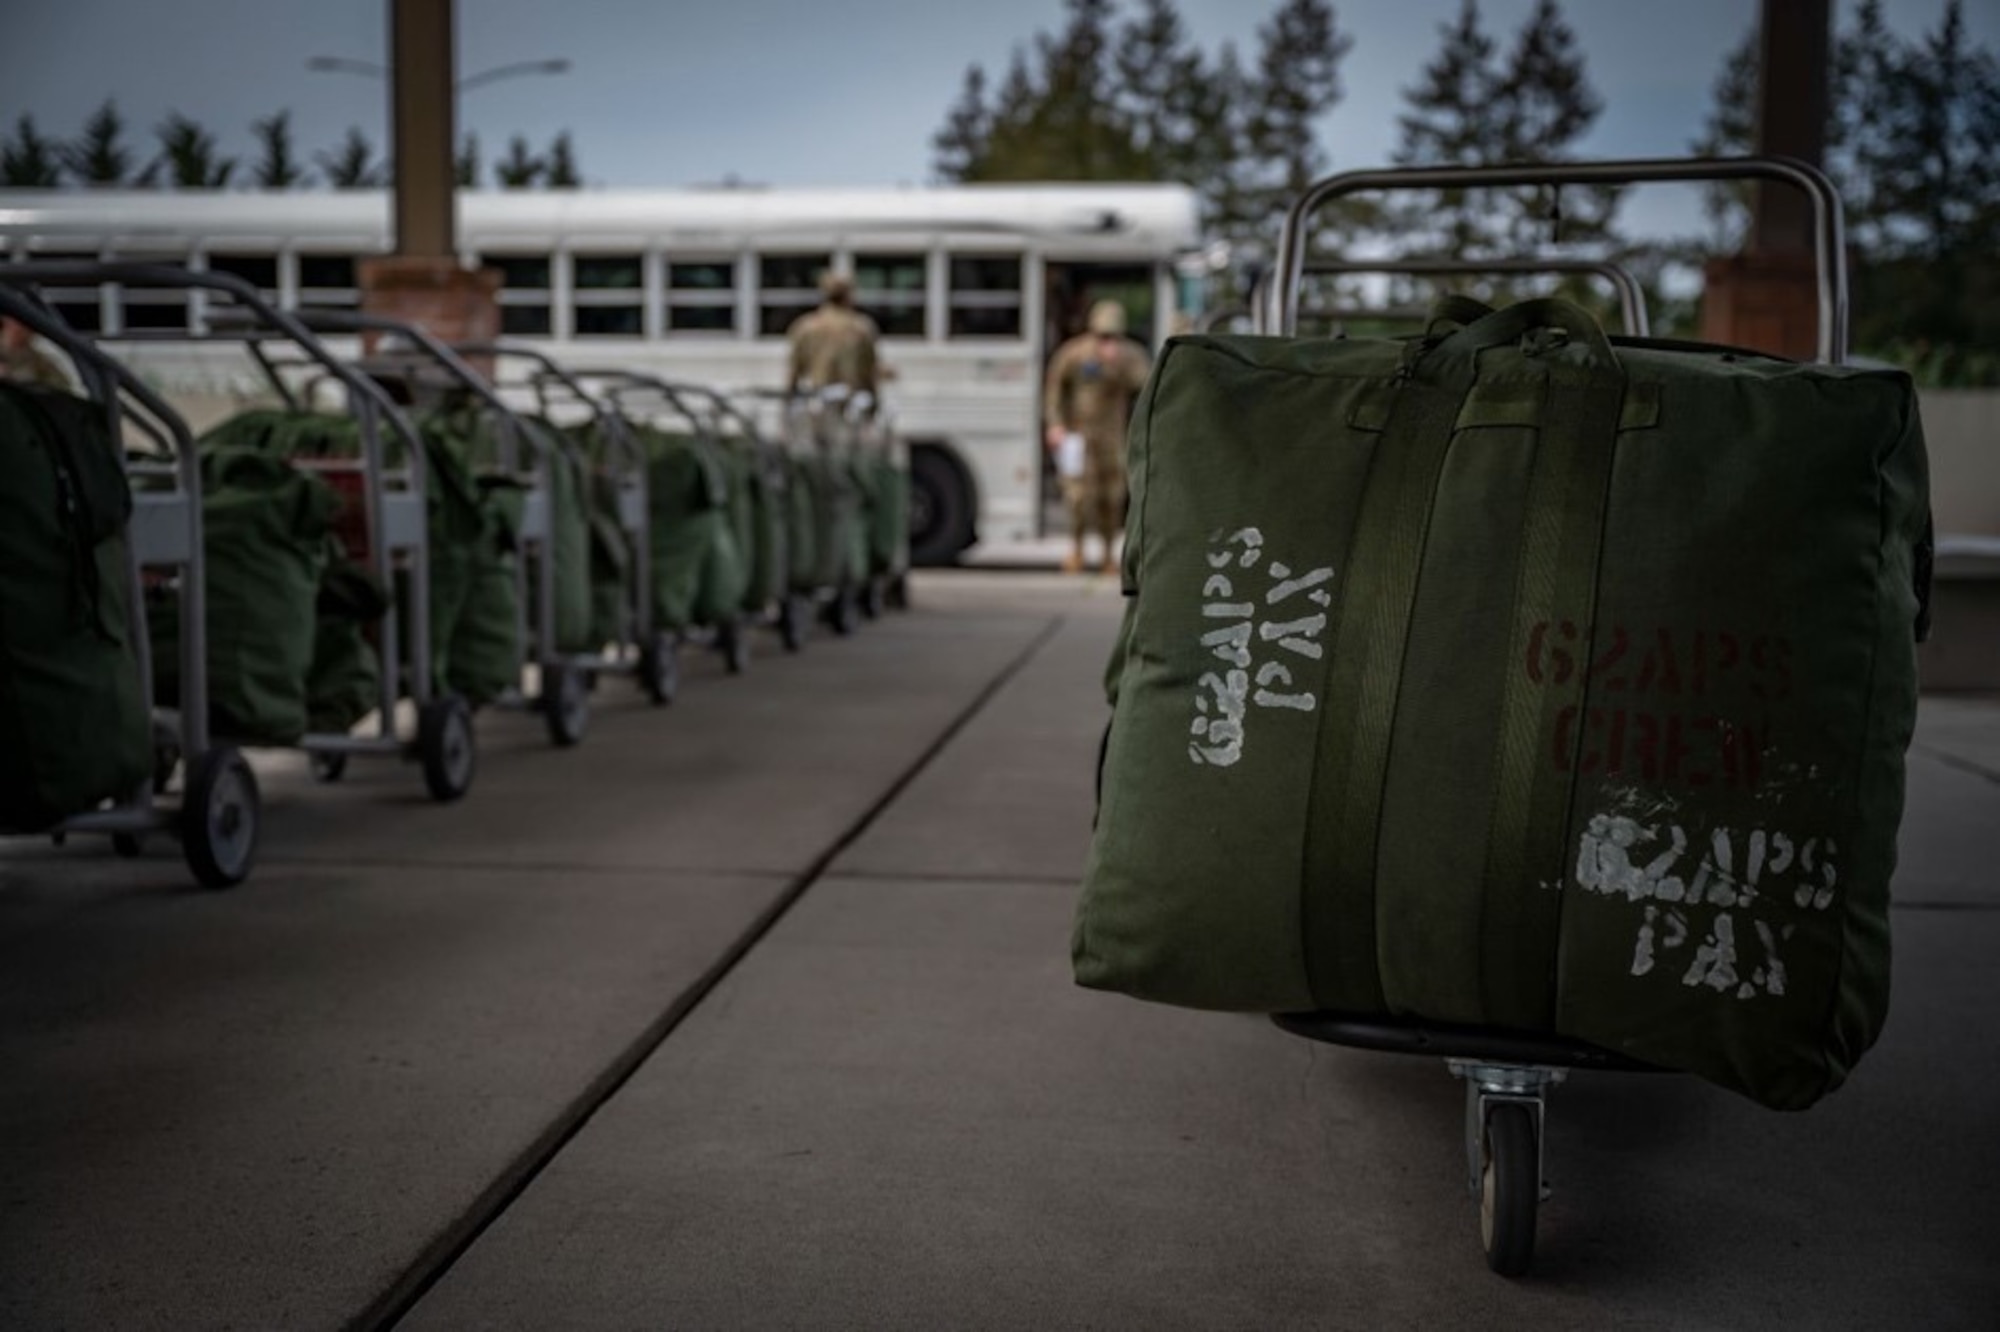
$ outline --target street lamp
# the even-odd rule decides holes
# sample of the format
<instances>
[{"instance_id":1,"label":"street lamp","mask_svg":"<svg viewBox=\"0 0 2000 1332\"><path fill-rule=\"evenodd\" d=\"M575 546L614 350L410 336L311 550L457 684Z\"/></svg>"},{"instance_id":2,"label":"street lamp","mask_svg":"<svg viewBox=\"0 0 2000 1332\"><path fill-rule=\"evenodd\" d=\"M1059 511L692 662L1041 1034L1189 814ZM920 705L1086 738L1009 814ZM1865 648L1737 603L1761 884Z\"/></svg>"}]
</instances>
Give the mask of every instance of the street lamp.
<instances>
[{"instance_id":1,"label":"street lamp","mask_svg":"<svg viewBox=\"0 0 2000 1332\"><path fill-rule=\"evenodd\" d=\"M511 77L530 74L560 75L569 71L572 62L565 58L550 58L515 62L486 70L456 81L455 90L461 93L470 89ZM309 58L305 66L313 72L345 72L385 79L389 72L386 65L359 59L320 55Z\"/></svg>"}]
</instances>

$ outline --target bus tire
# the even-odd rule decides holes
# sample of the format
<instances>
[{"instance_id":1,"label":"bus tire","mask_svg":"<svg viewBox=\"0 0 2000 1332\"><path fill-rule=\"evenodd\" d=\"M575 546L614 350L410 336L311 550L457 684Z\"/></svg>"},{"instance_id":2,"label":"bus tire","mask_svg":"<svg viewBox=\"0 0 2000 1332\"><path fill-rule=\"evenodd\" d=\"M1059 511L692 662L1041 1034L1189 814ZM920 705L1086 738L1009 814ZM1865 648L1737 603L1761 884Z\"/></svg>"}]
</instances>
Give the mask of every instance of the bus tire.
<instances>
[{"instance_id":1,"label":"bus tire","mask_svg":"<svg viewBox=\"0 0 2000 1332\"><path fill-rule=\"evenodd\" d=\"M913 446L910 463L910 560L913 565L930 566L953 564L974 538L974 500L970 479L961 464L947 450L934 446Z\"/></svg>"}]
</instances>

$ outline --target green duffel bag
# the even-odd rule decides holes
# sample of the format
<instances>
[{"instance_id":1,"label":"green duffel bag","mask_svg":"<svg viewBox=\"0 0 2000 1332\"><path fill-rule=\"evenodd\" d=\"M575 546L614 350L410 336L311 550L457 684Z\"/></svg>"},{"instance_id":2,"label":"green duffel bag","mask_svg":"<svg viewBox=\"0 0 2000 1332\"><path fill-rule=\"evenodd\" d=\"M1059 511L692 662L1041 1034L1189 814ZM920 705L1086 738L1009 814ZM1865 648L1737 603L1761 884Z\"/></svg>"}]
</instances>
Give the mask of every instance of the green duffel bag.
<instances>
[{"instance_id":1,"label":"green duffel bag","mask_svg":"<svg viewBox=\"0 0 2000 1332\"><path fill-rule=\"evenodd\" d=\"M868 565L872 574L894 576L907 571L909 497L907 473L895 465L894 459L878 453L867 461L866 472L869 495Z\"/></svg>"},{"instance_id":2,"label":"green duffel bag","mask_svg":"<svg viewBox=\"0 0 2000 1332\"><path fill-rule=\"evenodd\" d=\"M250 744L290 745L309 729L308 677L314 663L318 595L328 556L328 541L341 501L327 484L292 467L278 451L211 446L205 437L201 444L208 690L212 727L220 736ZM177 662L177 622L155 619L154 657L159 664ZM177 678L165 668L159 672L162 702L177 697Z\"/></svg>"},{"instance_id":3,"label":"green duffel bag","mask_svg":"<svg viewBox=\"0 0 2000 1332\"><path fill-rule=\"evenodd\" d=\"M751 507L748 541L742 547L747 573L742 609L753 616L783 600L792 582L786 552L787 502L781 483L768 471L765 461L757 456L752 445L743 445Z\"/></svg>"},{"instance_id":4,"label":"green duffel bag","mask_svg":"<svg viewBox=\"0 0 2000 1332\"><path fill-rule=\"evenodd\" d=\"M367 638L367 628L380 622L390 609L390 596L375 574L343 555L336 546L330 550L318 590L314 651L306 683L308 726L317 733L345 733L379 706L380 668L377 651Z\"/></svg>"},{"instance_id":5,"label":"green duffel bag","mask_svg":"<svg viewBox=\"0 0 2000 1332\"><path fill-rule=\"evenodd\" d=\"M592 598L588 478L583 461L560 431L538 420L524 419L523 424L541 439L551 458L550 539L555 570L555 650L562 653L590 652L602 645L592 641Z\"/></svg>"},{"instance_id":6,"label":"green duffel bag","mask_svg":"<svg viewBox=\"0 0 2000 1332\"><path fill-rule=\"evenodd\" d=\"M813 503L815 565L813 583L821 587L855 586L867 577L867 533L865 523L864 497L848 461L824 454L806 461L806 473Z\"/></svg>"},{"instance_id":7,"label":"green duffel bag","mask_svg":"<svg viewBox=\"0 0 2000 1332\"><path fill-rule=\"evenodd\" d=\"M748 573L735 537L726 458L708 441L692 434L644 428L638 434L647 451L655 624L666 631L719 623L736 618Z\"/></svg>"},{"instance_id":8,"label":"green duffel bag","mask_svg":"<svg viewBox=\"0 0 2000 1332\"><path fill-rule=\"evenodd\" d=\"M791 591L810 594L819 587L818 578L820 562L818 550L816 491L811 478L812 460L789 454L785 460L787 475L784 503L786 561Z\"/></svg>"},{"instance_id":9,"label":"green duffel bag","mask_svg":"<svg viewBox=\"0 0 2000 1332\"><path fill-rule=\"evenodd\" d=\"M1528 302L1410 342L1190 336L1169 342L1130 427L1132 520L1124 561L1131 606L1073 955L1080 983L1196 1007L1387 1015L1573 1038L1661 1067L1689 1071L1776 1108L1803 1108L1839 1084L1881 1030L1890 986L1888 896L1916 696L1913 642L1928 521L1926 465L1913 388L1902 373L1803 365L1717 348L1608 341L1574 305Z\"/></svg>"},{"instance_id":10,"label":"green duffel bag","mask_svg":"<svg viewBox=\"0 0 2000 1332\"><path fill-rule=\"evenodd\" d=\"M0 828L34 832L142 786L152 766L149 714L128 619L131 593L126 533L133 502L100 406L61 391L0 381Z\"/></svg>"}]
</instances>

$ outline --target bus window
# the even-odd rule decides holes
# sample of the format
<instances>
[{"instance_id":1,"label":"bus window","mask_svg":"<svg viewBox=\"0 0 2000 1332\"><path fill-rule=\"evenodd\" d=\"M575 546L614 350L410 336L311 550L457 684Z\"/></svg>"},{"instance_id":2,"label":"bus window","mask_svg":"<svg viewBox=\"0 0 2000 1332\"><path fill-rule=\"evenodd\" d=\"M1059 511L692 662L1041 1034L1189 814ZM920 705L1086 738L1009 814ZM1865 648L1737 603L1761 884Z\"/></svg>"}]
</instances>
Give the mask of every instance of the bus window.
<instances>
[{"instance_id":1,"label":"bus window","mask_svg":"<svg viewBox=\"0 0 2000 1332\"><path fill-rule=\"evenodd\" d=\"M79 332L94 333L101 332L103 325L100 287L88 286L44 288L42 293L69 327ZM33 260L56 262L97 262L101 256L96 252L30 252L26 257Z\"/></svg>"},{"instance_id":2,"label":"bus window","mask_svg":"<svg viewBox=\"0 0 2000 1332\"><path fill-rule=\"evenodd\" d=\"M794 319L815 307L820 299L817 284L821 273L832 265L830 253L762 254L759 261L759 333L764 336L783 336Z\"/></svg>"},{"instance_id":3,"label":"bus window","mask_svg":"<svg viewBox=\"0 0 2000 1332\"><path fill-rule=\"evenodd\" d=\"M578 255L573 258L573 327L576 334L586 336L640 337L643 333L642 296L644 284L644 262L639 254L598 255Z\"/></svg>"},{"instance_id":4,"label":"bus window","mask_svg":"<svg viewBox=\"0 0 2000 1332\"><path fill-rule=\"evenodd\" d=\"M730 259L716 259L668 263L663 326L670 332L734 332L736 327L735 262Z\"/></svg>"},{"instance_id":5,"label":"bus window","mask_svg":"<svg viewBox=\"0 0 2000 1332\"><path fill-rule=\"evenodd\" d=\"M207 267L210 272L231 274L244 280L268 297L275 299L280 289L278 258L273 254L222 253L211 252L207 257Z\"/></svg>"},{"instance_id":6,"label":"bus window","mask_svg":"<svg viewBox=\"0 0 2000 1332\"><path fill-rule=\"evenodd\" d=\"M925 298L928 260L921 254L882 255L858 254L854 258L855 297L857 308L874 319L883 335L894 337L922 337L925 333Z\"/></svg>"},{"instance_id":7,"label":"bus window","mask_svg":"<svg viewBox=\"0 0 2000 1332\"><path fill-rule=\"evenodd\" d=\"M120 327L127 330L186 330L189 326L189 292L185 289L152 289L141 287L126 288L114 286L113 291L118 300L120 312ZM189 261L186 253L143 253L121 252L114 257L120 262L183 266Z\"/></svg>"},{"instance_id":8,"label":"bus window","mask_svg":"<svg viewBox=\"0 0 2000 1332\"><path fill-rule=\"evenodd\" d=\"M499 296L502 333L516 336L548 336L552 331L551 304L551 259L546 253L507 254L501 253L481 253L481 264L501 272L502 286Z\"/></svg>"},{"instance_id":9,"label":"bus window","mask_svg":"<svg viewBox=\"0 0 2000 1332\"><path fill-rule=\"evenodd\" d=\"M361 304L356 262L352 256L302 253L297 256L299 299L300 305L321 308L355 308Z\"/></svg>"},{"instance_id":10,"label":"bus window","mask_svg":"<svg viewBox=\"0 0 2000 1332\"><path fill-rule=\"evenodd\" d=\"M1021 259L1017 256L953 255L950 261L949 337L1019 337L1021 333Z\"/></svg>"}]
</instances>

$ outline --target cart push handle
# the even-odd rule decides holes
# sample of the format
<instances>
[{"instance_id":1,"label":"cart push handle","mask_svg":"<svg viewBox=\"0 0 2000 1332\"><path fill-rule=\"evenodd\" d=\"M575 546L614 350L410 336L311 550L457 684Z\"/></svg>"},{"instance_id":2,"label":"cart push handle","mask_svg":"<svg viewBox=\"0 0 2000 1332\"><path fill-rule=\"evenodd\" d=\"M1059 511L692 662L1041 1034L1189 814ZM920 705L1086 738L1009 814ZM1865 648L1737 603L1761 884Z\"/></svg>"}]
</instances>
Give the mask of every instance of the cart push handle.
<instances>
[{"instance_id":1,"label":"cart push handle","mask_svg":"<svg viewBox=\"0 0 2000 1332\"><path fill-rule=\"evenodd\" d=\"M1308 263L1302 273L1312 276L1335 276L1353 274L1376 274L1425 277L1523 275L1578 275L1603 277L1617 294L1626 334L1638 337L1650 336L1650 321L1643 288L1629 268L1615 261L1550 256L1537 258L1462 260L1417 257L1377 260L1352 260ZM1252 295L1252 309L1261 309L1268 296L1269 281L1266 277Z\"/></svg>"},{"instance_id":2,"label":"cart push handle","mask_svg":"<svg viewBox=\"0 0 2000 1332\"><path fill-rule=\"evenodd\" d=\"M1848 301L1843 214L1837 191L1821 169L1791 157L1765 157L1637 159L1607 161L1395 168L1346 172L1322 179L1306 190L1290 208L1281 231L1277 260L1278 279L1266 303L1255 312L1263 328L1288 336L1295 335L1308 224L1315 213L1330 200L1362 192L1531 186L1600 185L1761 180L1790 184L1805 193L1812 206L1818 302L1817 359L1833 365L1844 361L1847 347Z\"/></svg>"}]
</instances>

